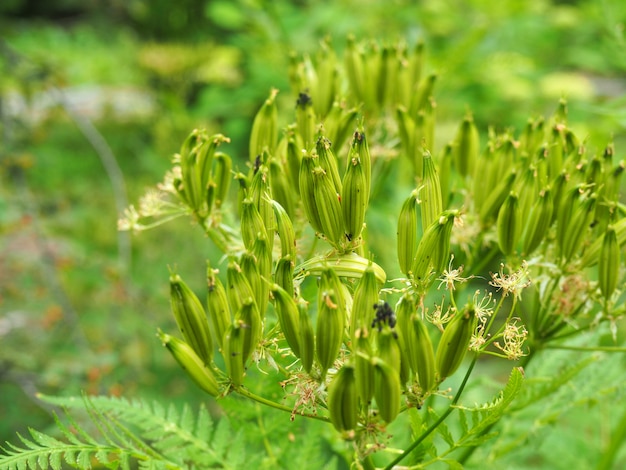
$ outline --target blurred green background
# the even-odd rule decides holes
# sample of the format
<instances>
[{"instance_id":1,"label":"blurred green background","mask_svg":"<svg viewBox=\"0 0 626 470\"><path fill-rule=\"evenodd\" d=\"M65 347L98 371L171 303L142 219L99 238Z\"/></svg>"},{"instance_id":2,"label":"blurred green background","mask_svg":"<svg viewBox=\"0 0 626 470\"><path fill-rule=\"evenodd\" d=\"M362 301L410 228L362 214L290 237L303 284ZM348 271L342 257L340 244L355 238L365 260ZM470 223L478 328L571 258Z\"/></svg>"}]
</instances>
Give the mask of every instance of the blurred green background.
<instances>
[{"instance_id":1,"label":"blurred green background","mask_svg":"<svg viewBox=\"0 0 626 470\"><path fill-rule=\"evenodd\" d=\"M173 224L133 237L115 230L120 209L136 201L146 188L161 180L171 158L191 129L202 126L232 138L228 151L240 163L246 160L247 138L253 116L272 86L280 89L280 107L290 110L294 99L288 88L289 53L312 53L327 35L340 52L348 34L385 41L426 42L429 69L438 72L437 97L440 142L449 140L466 111L471 109L483 134L489 124L521 130L528 117L551 113L562 96L568 98L571 122L578 135L587 136L590 145L600 147L613 138L619 157L626 145L626 1L471 0L332 0L150 0L1 0L0 15L0 443L29 427L44 428L52 423L49 411L35 397L35 393L56 394L102 393L129 397L166 398L174 402L207 400L188 381L155 338L156 327L173 328L168 299L167 266L176 265L192 287L203 290L204 260L214 251L211 243L192 227Z\"/></svg>"}]
</instances>

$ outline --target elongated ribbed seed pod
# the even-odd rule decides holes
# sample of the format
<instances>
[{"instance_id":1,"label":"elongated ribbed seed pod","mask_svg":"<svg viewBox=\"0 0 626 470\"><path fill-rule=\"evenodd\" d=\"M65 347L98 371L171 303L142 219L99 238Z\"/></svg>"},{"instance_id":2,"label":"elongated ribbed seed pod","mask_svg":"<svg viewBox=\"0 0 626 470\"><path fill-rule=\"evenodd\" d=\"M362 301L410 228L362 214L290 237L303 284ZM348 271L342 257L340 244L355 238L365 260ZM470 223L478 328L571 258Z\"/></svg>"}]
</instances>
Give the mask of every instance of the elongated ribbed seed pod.
<instances>
[{"instance_id":1,"label":"elongated ribbed seed pod","mask_svg":"<svg viewBox=\"0 0 626 470\"><path fill-rule=\"evenodd\" d=\"M531 209L522 238L522 254L528 256L538 247L545 236L552 222L553 206L553 200L550 188L546 188L540 193L538 198Z\"/></svg>"},{"instance_id":2,"label":"elongated ribbed seed pod","mask_svg":"<svg viewBox=\"0 0 626 470\"><path fill-rule=\"evenodd\" d=\"M298 134L301 137L303 148L309 150L314 144L315 128L317 120L311 97L305 92L300 92L296 104L296 122Z\"/></svg>"},{"instance_id":3,"label":"elongated ribbed seed pod","mask_svg":"<svg viewBox=\"0 0 626 470\"><path fill-rule=\"evenodd\" d=\"M358 396L355 375L355 370L353 366L349 364L344 364L332 379L328 387L327 405L331 422L336 429L341 432L349 431L355 429L357 424L359 408L358 403Z\"/></svg>"},{"instance_id":4,"label":"elongated ribbed seed pod","mask_svg":"<svg viewBox=\"0 0 626 470\"><path fill-rule=\"evenodd\" d=\"M261 285L255 298L261 318L265 318L265 314L268 302L269 302L269 284L272 274L272 244L268 239L260 235L255 241L253 245L252 252L257 262L259 275L261 279Z\"/></svg>"},{"instance_id":5,"label":"elongated ribbed seed pod","mask_svg":"<svg viewBox=\"0 0 626 470\"><path fill-rule=\"evenodd\" d=\"M230 156L222 152L216 152L214 156L214 166L212 174L212 179L215 184L215 190L214 203L216 208L220 208L227 197L232 178L232 160Z\"/></svg>"},{"instance_id":6,"label":"elongated ribbed seed pod","mask_svg":"<svg viewBox=\"0 0 626 470\"><path fill-rule=\"evenodd\" d=\"M300 358L300 339L299 335L300 325L298 307L292 295L275 283L269 288L275 302L276 312L279 322L282 331L288 344L296 357Z\"/></svg>"},{"instance_id":7,"label":"elongated ribbed seed pod","mask_svg":"<svg viewBox=\"0 0 626 470\"><path fill-rule=\"evenodd\" d=\"M241 234L242 240L246 249L251 250L255 240L261 234L267 237L267 234L264 222L254 202L251 198L247 198L242 201L242 212L240 225L241 229Z\"/></svg>"},{"instance_id":8,"label":"elongated ribbed seed pod","mask_svg":"<svg viewBox=\"0 0 626 470\"><path fill-rule=\"evenodd\" d=\"M323 377L337 358L343 342L344 332L346 321L346 311L344 294L341 288L336 285L340 282L333 268L327 268L322 273L318 290L318 313L316 331L316 353Z\"/></svg>"},{"instance_id":9,"label":"elongated ribbed seed pod","mask_svg":"<svg viewBox=\"0 0 626 470\"><path fill-rule=\"evenodd\" d=\"M292 222L286 210L276 201L272 201L272 204L277 222L277 231L280 239L281 251L281 257L290 256L291 260L296 261L296 241L295 234Z\"/></svg>"},{"instance_id":10,"label":"elongated ribbed seed pod","mask_svg":"<svg viewBox=\"0 0 626 470\"><path fill-rule=\"evenodd\" d=\"M515 169L513 169L500 181L486 198L482 204L482 205L479 215L480 220L483 225L488 225L492 219L496 218L499 210L507 197L514 182L517 174Z\"/></svg>"},{"instance_id":11,"label":"elongated ribbed seed pod","mask_svg":"<svg viewBox=\"0 0 626 470\"><path fill-rule=\"evenodd\" d=\"M580 261L581 267L589 267L593 266L599 262L600 254L604 240L604 235L595 240L585 251ZM622 218L612 224L615 231L619 247L623 247L626 243L626 218Z\"/></svg>"},{"instance_id":12,"label":"elongated ribbed seed pod","mask_svg":"<svg viewBox=\"0 0 626 470\"><path fill-rule=\"evenodd\" d=\"M228 262L227 271L227 294L230 308L233 313L236 313L240 308L244 299L255 298L254 292L249 281L245 276L240 265L233 260Z\"/></svg>"},{"instance_id":13,"label":"elongated ribbed seed pod","mask_svg":"<svg viewBox=\"0 0 626 470\"><path fill-rule=\"evenodd\" d=\"M599 274L599 286L602 294L607 300L611 297L617 286L619 278L620 259L621 251L619 246L615 229L612 225L609 225L604 236L600 253L600 257L598 270Z\"/></svg>"},{"instance_id":14,"label":"elongated ribbed seed pod","mask_svg":"<svg viewBox=\"0 0 626 470\"><path fill-rule=\"evenodd\" d=\"M437 347L436 356L437 369L440 382L454 373L460 366L468 350L471 338L476 328L477 320L474 306L469 304L452 319L446 327Z\"/></svg>"},{"instance_id":15,"label":"elongated ribbed seed pod","mask_svg":"<svg viewBox=\"0 0 626 470\"><path fill-rule=\"evenodd\" d=\"M399 375L395 369L380 358L376 357L373 360L375 375L375 380L374 395L379 413L381 417L385 422L389 423L393 422L399 413L401 402L401 385Z\"/></svg>"},{"instance_id":16,"label":"elongated ribbed seed pod","mask_svg":"<svg viewBox=\"0 0 626 470\"><path fill-rule=\"evenodd\" d=\"M560 247L560 251L563 261L568 261L578 252L589 230L593 220L597 198L595 193L587 197L574 208L571 218L567 223L567 228L563 243Z\"/></svg>"},{"instance_id":17,"label":"elongated ribbed seed pod","mask_svg":"<svg viewBox=\"0 0 626 470\"><path fill-rule=\"evenodd\" d=\"M325 170L320 167L316 167L313 172L314 203L321 225L321 231L324 235L327 241L335 247L339 247L345 239L345 233L343 221L343 217L340 200L340 196L336 191L335 187Z\"/></svg>"},{"instance_id":18,"label":"elongated ribbed seed pod","mask_svg":"<svg viewBox=\"0 0 626 470\"><path fill-rule=\"evenodd\" d=\"M418 242L418 231L417 190L414 190L411 195L404 202L400 212L397 228L397 254L401 272L408 276L411 269L417 248Z\"/></svg>"},{"instance_id":19,"label":"elongated ribbed seed pod","mask_svg":"<svg viewBox=\"0 0 626 470\"><path fill-rule=\"evenodd\" d=\"M397 334L392 329L386 326L381 329L375 331L377 347L376 352L377 357L379 357L396 371L399 377L401 373L401 362L402 358L401 354L401 350Z\"/></svg>"},{"instance_id":20,"label":"elongated ribbed seed pod","mask_svg":"<svg viewBox=\"0 0 626 470\"><path fill-rule=\"evenodd\" d=\"M418 315L413 315L411 323L409 347L410 363L415 374L423 394L430 392L436 387L436 373L437 369L435 359L434 349L425 322L420 319Z\"/></svg>"},{"instance_id":21,"label":"elongated ribbed seed pod","mask_svg":"<svg viewBox=\"0 0 626 470\"><path fill-rule=\"evenodd\" d=\"M422 187L419 196L421 201L420 206L421 211L422 227L429 227L434 221L438 219L443 209L441 189L438 173L429 151L423 152L423 174Z\"/></svg>"},{"instance_id":22,"label":"elongated ribbed seed pod","mask_svg":"<svg viewBox=\"0 0 626 470\"><path fill-rule=\"evenodd\" d=\"M270 184L273 200L279 203L290 216L294 215L296 211L296 196L292 190L292 186L288 181L286 172L284 170L284 166L277 161L273 159L269 162L270 178Z\"/></svg>"},{"instance_id":23,"label":"elongated ribbed seed pod","mask_svg":"<svg viewBox=\"0 0 626 470\"><path fill-rule=\"evenodd\" d=\"M364 77L363 73L364 67L363 60L360 51L358 50L354 36L349 35L347 39L346 49L344 52L344 65L349 84L350 93L354 96L357 103L364 101Z\"/></svg>"},{"instance_id":24,"label":"elongated ribbed seed pod","mask_svg":"<svg viewBox=\"0 0 626 470\"><path fill-rule=\"evenodd\" d=\"M228 375L233 385L237 387L242 384L245 370L245 366L244 345L246 333L246 326L236 321L226 330L223 342L223 355Z\"/></svg>"},{"instance_id":25,"label":"elongated ribbed seed pod","mask_svg":"<svg viewBox=\"0 0 626 470\"><path fill-rule=\"evenodd\" d=\"M353 302L350 318L350 333L352 341L356 340L355 333L360 330L362 335L368 332L374 316L373 305L377 304L379 299L379 286L374 269L370 265L363 273L354 291Z\"/></svg>"},{"instance_id":26,"label":"elongated ribbed seed pod","mask_svg":"<svg viewBox=\"0 0 626 470\"><path fill-rule=\"evenodd\" d=\"M250 161L254 161L256 157L266 150L273 154L276 147L278 138L278 114L275 97L278 93L278 89L272 89L269 96L265 101L257 113L253 121L249 144L250 146L249 151Z\"/></svg>"},{"instance_id":27,"label":"elongated ribbed seed pod","mask_svg":"<svg viewBox=\"0 0 626 470\"><path fill-rule=\"evenodd\" d=\"M309 153L304 153L302 157L299 177L300 193L302 205L306 216L314 231L318 233L323 233L323 229L316 199L315 190L315 179L314 172L317 166L316 163L319 158Z\"/></svg>"},{"instance_id":28,"label":"elongated ribbed seed pod","mask_svg":"<svg viewBox=\"0 0 626 470\"><path fill-rule=\"evenodd\" d=\"M311 372L315 354L315 338L312 323L308 311L308 303L302 298L298 298L297 304L299 316L299 320L298 343L300 347L300 357L303 368L307 373Z\"/></svg>"},{"instance_id":29,"label":"elongated ribbed seed pod","mask_svg":"<svg viewBox=\"0 0 626 470\"><path fill-rule=\"evenodd\" d=\"M368 331L364 329L358 329L354 335L353 346L355 374L358 394L364 407L367 408L370 404L374 394L375 378L375 372L372 360L373 358L373 350L370 339L371 337Z\"/></svg>"},{"instance_id":30,"label":"elongated ribbed seed pod","mask_svg":"<svg viewBox=\"0 0 626 470\"><path fill-rule=\"evenodd\" d=\"M243 252L239 259L239 265L245 278L250 286L252 290L254 300L258 306L263 304L263 296L264 292L269 293L267 286L267 281L263 279L260 273L257 259L251 252Z\"/></svg>"},{"instance_id":31,"label":"elongated ribbed seed pod","mask_svg":"<svg viewBox=\"0 0 626 470\"><path fill-rule=\"evenodd\" d=\"M170 276L170 294L171 308L177 324L185 340L205 363L209 364L213 355L213 347L211 337L210 329L207 316L201 302L195 294L186 284L178 274L172 273Z\"/></svg>"},{"instance_id":32,"label":"elongated ribbed seed pod","mask_svg":"<svg viewBox=\"0 0 626 470\"><path fill-rule=\"evenodd\" d=\"M219 385L213 372L186 342L164 333L159 330L158 335L162 343L170 352L174 358L200 388L209 394L216 397L220 394Z\"/></svg>"},{"instance_id":33,"label":"elongated ribbed seed pod","mask_svg":"<svg viewBox=\"0 0 626 470\"><path fill-rule=\"evenodd\" d=\"M276 222L271 202L273 197L271 189L269 167L263 163L252 177L250 186L249 193L255 204L263 221L268 237L273 240L276 228ZM263 157L270 158L264 152Z\"/></svg>"},{"instance_id":34,"label":"elongated ribbed seed pod","mask_svg":"<svg viewBox=\"0 0 626 470\"><path fill-rule=\"evenodd\" d=\"M244 366L255 350L261 338L262 332L262 320L255 302L253 298L243 299L240 309L235 313L235 324L239 325L243 331L242 350Z\"/></svg>"},{"instance_id":35,"label":"elongated ribbed seed pod","mask_svg":"<svg viewBox=\"0 0 626 470\"><path fill-rule=\"evenodd\" d=\"M365 221L365 215L368 203L368 198L364 168L357 156L349 161L343 181L343 191L341 195L341 206L343 217L345 235L348 241L357 241L361 235Z\"/></svg>"},{"instance_id":36,"label":"elongated ribbed seed pod","mask_svg":"<svg viewBox=\"0 0 626 470\"><path fill-rule=\"evenodd\" d=\"M480 139L478 130L471 115L467 115L462 122L459 128L456 136L454 156L454 163L457 170L463 177L473 173L474 166L480 151Z\"/></svg>"},{"instance_id":37,"label":"elongated ribbed seed pod","mask_svg":"<svg viewBox=\"0 0 626 470\"><path fill-rule=\"evenodd\" d=\"M294 264L289 255L287 255L279 259L276 265L273 278L275 282L283 288L288 293L293 296L295 295L293 278L294 272Z\"/></svg>"},{"instance_id":38,"label":"elongated ribbed seed pod","mask_svg":"<svg viewBox=\"0 0 626 470\"><path fill-rule=\"evenodd\" d=\"M411 269L413 279L421 283L427 281L432 271L439 272L443 269L449 260L449 247L452 227L454 219L457 214L457 210L447 210L442 213L438 220L432 223L425 231L423 236L418 245Z\"/></svg>"},{"instance_id":39,"label":"elongated ribbed seed pod","mask_svg":"<svg viewBox=\"0 0 626 470\"><path fill-rule=\"evenodd\" d=\"M342 190L342 184L339 172L337 158L332 149L332 143L328 138L321 136L316 141L315 150L318 156L318 164L330 178L334 186L335 193L341 194Z\"/></svg>"},{"instance_id":40,"label":"elongated ribbed seed pod","mask_svg":"<svg viewBox=\"0 0 626 470\"><path fill-rule=\"evenodd\" d=\"M211 265L207 261L207 307L209 320L216 340L221 349L223 346L222 342L226 330L232 321L231 315L229 307L227 294L223 284L217 275L217 270L212 269Z\"/></svg>"},{"instance_id":41,"label":"elongated ribbed seed pod","mask_svg":"<svg viewBox=\"0 0 626 470\"><path fill-rule=\"evenodd\" d=\"M497 221L498 244L503 254L509 256L515 253L516 246L519 240L521 233L521 226L519 202L519 198L515 192L510 192L499 211Z\"/></svg>"}]
</instances>

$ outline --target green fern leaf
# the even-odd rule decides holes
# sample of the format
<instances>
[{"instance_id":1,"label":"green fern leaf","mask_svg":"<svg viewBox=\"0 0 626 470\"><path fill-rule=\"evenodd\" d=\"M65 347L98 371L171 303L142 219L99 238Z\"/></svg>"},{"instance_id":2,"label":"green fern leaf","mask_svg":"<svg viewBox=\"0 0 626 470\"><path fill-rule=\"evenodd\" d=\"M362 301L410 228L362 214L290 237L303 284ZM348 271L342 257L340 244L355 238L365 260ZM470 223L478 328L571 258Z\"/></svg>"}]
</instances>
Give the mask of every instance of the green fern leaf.
<instances>
[{"instance_id":1,"label":"green fern leaf","mask_svg":"<svg viewBox=\"0 0 626 470\"><path fill-rule=\"evenodd\" d=\"M206 442L210 441L214 425L214 421L212 420L206 407L202 404L199 409L197 419L195 431L196 436L202 441Z\"/></svg>"}]
</instances>

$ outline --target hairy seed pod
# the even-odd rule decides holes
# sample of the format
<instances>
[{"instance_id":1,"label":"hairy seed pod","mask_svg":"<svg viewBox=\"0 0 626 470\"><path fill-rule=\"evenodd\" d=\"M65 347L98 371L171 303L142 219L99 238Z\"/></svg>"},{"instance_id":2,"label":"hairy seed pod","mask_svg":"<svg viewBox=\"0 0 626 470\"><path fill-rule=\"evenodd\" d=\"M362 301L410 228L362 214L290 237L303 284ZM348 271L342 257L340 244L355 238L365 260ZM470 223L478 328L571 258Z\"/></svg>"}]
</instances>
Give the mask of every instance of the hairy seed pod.
<instances>
[{"instance_id":1,"label":"hairy seed pod","mask_svg":"<svg viewBox=\"0 0 626 470\"><path fill-rule=\"evenodd\" d=\"M372 322L373 314L373 310L372 306L378 303L379 297L379 286L374 269L370 266L365 270L356 287L354 292L353 303L350 318L350 335L353 342L355 341L355 333L360 330L362 335L367 333Z\"/></svg>"},{"instance_id":2,"label":"hairy seed pod","mask_svg":"<svg viewBox=\"0 0 626 470\"><path fill-rule=\"evenodd\" d=\"M181 278L178 274L171 273L170 278L170 292L171 308L177 324L184 339L205 363L209 364L212 358L213 352L213 348L208 319L201 302Z\"/></svg>"},{"instance_id":3,"label":"hairy seed pod","mask_svg":"<svg viewBox=\"0 0 626 470\"><path fill-rule=\"evenodd\" d=\"M308 311L308 304L303 298L298 298L297 304L299 316L299 320L298 343L300 347L300 357L303 368L307 373L311 372L315 354L315 340L313 326Z\"/></svg>"},{"instance_id":4,"label":"hairy seed pod","mask_svg":"<svg viewBox=\"0 0 626 470\"><path fill-rule=\"evenodd\" d=\"M409 198L405 200L401 209L398 221L397 238L397 252L401 272L408 276L414 259L417 248L418 229L417 190L414 190Z\"/></svg>"},{"instance_id":5,"label":"hairy seed pod","mask_svg":"<svg viewBox=\"0 0 626 470\"><path fill-rule=\"evenodd\" d=\"M422 187L420 193L421 204L420 205L421 211L422 227L429 227L434 221L438 219L442 211L442 197L439 177L433 160L429 152L425 151L423 154L423 174Z\"/></svg>"},{"instance_id":6,"label":"hairy seed pod","mask_svg":"<svg viewBox=\"0 0 626 470\"><path fill-rule=\"evenodd\" d=\"M380 358L374 357L373 362L375 373L375 378L374 395L380 416L385 422L390 423L394 421L400 411L401 399L401 385L399 375L395 369Z\"/></svg>"},{"instance_id":7,"label":"hairy seed pod","mask_svg":"<svg viewBox=\"0 0 626 470\"><path fill-rule=\"evenodd\" d=\"M355 332L353 343L355 375L357 386L357 390L363 406L367 408L370 404L374 394L375 378L375 372L372 360L373 356L373 350L370 339L371 337L366 329L360 329Z\"/></svg>"},{"instance_id":8,"label":"hairy seed pod","mask_svg":"<svg viewBox=\"0 0 626 470\"><path fill-rule=\"evenodd\" d=\"M367 268L371 266L379 283L383 285L386 281L386 273L379 265L353 252L343 254L323 256L315 256L296 266L295 271L296 276L303 274L308 275L320 275L327 267L332 266L332 270L340 277L355 278L360 279Z\"/></svg>"},{"instance_id":9,"label":"hairy seed pod","mask_svg":"<svg viewBox=\"0 0 626 470\"><path fill-rule=\"evenodd\" d=\"M457 170L463 177L473 173L474 166L480 151L480 139L478 130L471 115L467 115L462 122L457 133L455 145L454 159L454 163Z\"/></svg>"},{"instance_id":10,"label":"hairy seed pod","mask_svg":"<svg viewBox=\"0 0 626 470\"><path fill-rule=\"evenodd\" d=\"M620 249L617 238L616 232L613 226L609 224L604 236L600 253L599 268L598 267L599 277L599 284L600 290L605 299L609 299L615 290L617 286L619 278L620 258Z\"/></svg>"},{"instance_id":11,"label":"hairy seed pod","mask_svg":"<svg viewBox=\"0 0 626 470\"><path fill-rule=\"evenodd\" d=\"M226 291L221 281L217 275L217 270L212 269L207 261L207 307L209 320L213 330L214 336L220 348L223 347L222 341L226 330L232 321Z\"/></svg>"},{"instance_id":12,"label":"hairy seed pod","mask_svg":"<svg viewBox=\"0 0 626 470\"><path fill-rule=\"evenodd\" d=\"M355 375L355 370L353 366L349 364L344 364L338 371L329 384L328 389L327 405L331 422L336 429L341 432L353 430L357 424L359 407L358 406L358 396Z\"/></svg>"},{"instance_id":13,"label":"hairy seed pod","mask_svg":"<svg viewBox=\"0 0 626 470\"><path fill-rule=\"evenodd\" d=\"M216 152L214 156L214 166L212 174L212 180L215 184L215 190L214 203L216 208L220 208L227 197L232 177L232 161L230 156L222 152Z\"/></svg>"},{"instance_id":14,"label":"hairy seed pod","mask_svg":"<svg viewBox=\"0 0 626 470\"><path fill-rule=\"evenodd\" d=\"M515 192L510 192L499 211L497 221L497 226L498 242L500 249L505 256L510 256L515 253L515 249L520 237L521 231L521 226L519 202L519 198Z\"/></svg>"},{"instance_id":15,"label":"hairy seed pod","mask_svg":"<svg viewBox=\"0 0 626 470\"><path fill-rule=\"evenodd\" d=\"M206 364L187 343L179 339L164 333L159 330L158 335L162 343L170 352L174 358L200 388L212 396L216 397L220 394L219 385L212 370Z\"/></svg>"},{"instance_id":16,"label":"hairy seed pod","mask_svg":"<svg viewBox=\"0 0 626 470\"><path fill-rule=\"evenodd\" d=\"M364 169L358 157L354 157L349 161L343 181L343 191L341 197L341 206L346 238L350 241L357 241L361 235L365 221L365 215L368 203L368 197Z\"/></svg>"},{"instance_id":17,"label":"hairy seed pod","mask_svg":"<svg viewBox=\"0 0 626 470\"><path fill-rule=\"evenodd\" d=\"M470 304L453 318L446 327L437 347L436 356L436 362L440 382L453 374L460 366L467 352L473 334L476 328L477 320L474 306Z\"/></svg>"},{"instance_id":18,"label":"hairy seed pod","mask_svg":"<svg viewBox=\"0 0 626 470\"><path fill-rule=\"evenodd\" d=\"M300 327L298 307L292 295L284 290L278 284L274 284L269 288L275 302L276 312L279 322L282 331L288 344L296 357L300 358L300 340L299 333Z\"/></svg>"},{"instance_id":19,"label":"hairy seed pod","mask_svg":"<svg viewBox=\"0 0 626 470\"><path fill-rule=\"evenodd\" d=\"M530 211L525 230L522 239L522 253L527 256L531 254L539 245L544 238L552 222L553 204L552 194L550 188L546 188L540 193L538 198Z\"/></svg>"},{"instance_id":20,"label":"hairy seed pod","mask_svg":"<svg viewBox=\"0 0 626 470\"><path fill-rule=\"evenodd\" d=\"M235 321L226 331L223 341L223 355L228 375L233 385L236 387L242 385L245 368L244 344L246 335L246 327L239 322Z\"/></svg>"},{"instance_id":21,"label":"hairy seed pod","mask_svg":"<svg viewBox=\"0 0 626 470\"><path fill-rule=\"evenodd\" d=\"M250 152L249 156L251 162L264 151L273 153L276 147L278 138L278 114L275 97L278 93L278 89L272 89L269 96L265 101L256 115L253 121L250 139Z\"/></svg>"}]
</instances>

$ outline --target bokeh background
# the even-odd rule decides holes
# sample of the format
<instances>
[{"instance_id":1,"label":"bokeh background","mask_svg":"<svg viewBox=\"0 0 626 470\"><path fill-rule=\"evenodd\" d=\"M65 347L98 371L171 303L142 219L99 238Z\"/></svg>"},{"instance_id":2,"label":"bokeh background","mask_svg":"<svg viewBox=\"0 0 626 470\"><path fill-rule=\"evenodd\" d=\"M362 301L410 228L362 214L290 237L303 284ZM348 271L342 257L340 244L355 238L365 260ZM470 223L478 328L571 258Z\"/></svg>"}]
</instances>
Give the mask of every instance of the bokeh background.
<instances>
[{"instance_id":1,"label":"bokeh background","mask_svg":"<svg viewBox=\"0 0 626 470\"><path fill-rule=\"evenodd\" d=\"M272 86L279 88L282 109L293 106L287 74L290 54L313 53L325 37L341 52L347 35L389 41L426 42L429 70L437 71L438 141L448 141L466 112L471 110L483 134L490 125L521 130L528 117L551 114L561 97L567 97L573 129L598 148L613 140L619 157L626 147L626 2L615 0L424 0L179 0L1 0L0 5L0 442L12 439L29 426L44 430L52 424L50 409L35 397L37 392L54 395L101 394L160 399L175 403L207 401L190 383L155 338L156 326L173 329L168 297L168 266L177 266L194 289L203 289L204 259L214 251L210 242L186 224L171 224L137 236L116 232L116 222L121 210L160 180L187 133L197 126L224 133L233 140L227 151L241 162L246 160L247 139L253 116Z\"/></svg>"}]
</instances>

